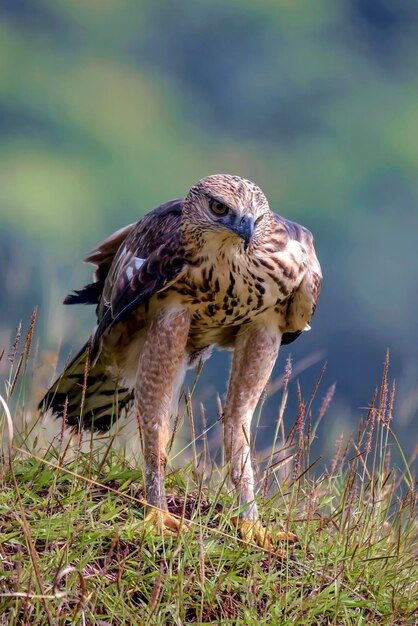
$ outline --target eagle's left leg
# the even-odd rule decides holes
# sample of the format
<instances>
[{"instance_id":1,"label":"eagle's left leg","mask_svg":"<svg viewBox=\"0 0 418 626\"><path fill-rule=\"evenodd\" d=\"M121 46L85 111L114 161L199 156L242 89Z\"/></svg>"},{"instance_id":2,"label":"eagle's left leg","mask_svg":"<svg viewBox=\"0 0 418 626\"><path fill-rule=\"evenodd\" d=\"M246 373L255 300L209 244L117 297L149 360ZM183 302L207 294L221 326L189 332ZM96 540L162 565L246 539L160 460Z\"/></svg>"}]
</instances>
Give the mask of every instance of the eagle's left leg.
<instances>
[{"instance_id":1,"label":"eagle's left leg","mask_svg":"<svg viewBox=\"0 0 418 626\"><path fill-rule=\"evenodd\" d=\"M230 466L231 481L237 492L241 509L237 523L242 538L250 542L254 542L263 547L268 547L272 545L271 535L266 530L259 519L258 509L254 499L255 495L254 475L252 466L250 442L250 428L254 410L267 383L278 354L281 338L281 332L261 326L248 326L241 329L236 339L232 367L224 413L224 442L227 460ZM292 541L295 537L291 533L287 534L281 533L278 538Z\"/></svg>"},{"instance_id":2,"label":"eagle's left leg","mask_svg":"<svg viewBox=\"0 0 418 626\"><path fill-rule=\"evenodd\" d=\"M173 410L173 401L178 400L176 392L184 377L186 356L185 352L190 324L190 317L187 311L176 308L163 308L154 315L147 330L139 361L135 393L138 419L144 453L146 497L148 508L146 519L159 531L179 532L182 521L168 513L164 482L166 462L166 448L169 437L169 419Z\"/></svg>"}]
</instances>

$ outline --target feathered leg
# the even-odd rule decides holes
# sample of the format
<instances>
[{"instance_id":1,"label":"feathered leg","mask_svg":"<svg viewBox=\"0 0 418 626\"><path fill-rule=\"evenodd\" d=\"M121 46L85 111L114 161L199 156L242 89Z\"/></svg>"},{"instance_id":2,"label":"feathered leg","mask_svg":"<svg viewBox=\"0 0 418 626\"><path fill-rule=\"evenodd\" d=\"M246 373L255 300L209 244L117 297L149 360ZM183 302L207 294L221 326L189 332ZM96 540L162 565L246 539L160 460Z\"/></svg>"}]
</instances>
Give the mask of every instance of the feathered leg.
<instances>
[{"instance_id":1,"label":"feathered leg","mask_svg":"<svg viewBox=\"0 0 418 626\"><path fill-rule=\"evenodd\" d=\"M145 464L146 499L149 504L147 518L161 533L165 530L176 532L180 527L180 521L168 513L164 484L166 461L166 448L169 437L169 419L173 410L172 401L177 387L180 383L179 377L184 376L185 353L190 323L190 316L185 310L165 308L157 312L151 321L140 357L135 391L139 424L142 440Z\"/></svg>"},{"instance_id":2,"label":"feathered leg","mask_svg":"<svg viewBox=\"0 0 418 626\"><path fill-rule=\"evenodd\" d=\"M255 500L254 477L251 458L250 439L250 428L254 410L267 383L278 354L281 337L280 332L260 326L243 328L237 336L227 397L224 414L224 441L227 461L230 465L231 481L238 494L240 506L244 506L237 521L241 536L248 541L253 541L264 547L271 547L271 538L260 522ZM280 536L292 540L293 536Z\"/></svg>"}]
</instances>

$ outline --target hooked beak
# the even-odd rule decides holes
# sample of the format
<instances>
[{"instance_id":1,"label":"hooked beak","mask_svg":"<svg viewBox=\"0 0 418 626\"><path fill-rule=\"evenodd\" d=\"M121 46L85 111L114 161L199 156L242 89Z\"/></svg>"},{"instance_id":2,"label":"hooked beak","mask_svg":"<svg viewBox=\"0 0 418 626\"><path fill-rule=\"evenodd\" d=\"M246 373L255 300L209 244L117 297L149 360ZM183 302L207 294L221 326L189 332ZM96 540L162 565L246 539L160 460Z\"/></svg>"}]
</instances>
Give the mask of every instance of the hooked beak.
<instances>
[{"instance_id":1,"label":"hooked beak","mask_svg":"<svg viewBox=\"0 0 418 626\"><path fill-rule=\"evenodd\" d=\"M244 240L245 248L247 248L251 240L254 230L254 218L250 215L244 215L243 217L239 216L234 224L231 229Z\"/></svg>"}]
</instances>

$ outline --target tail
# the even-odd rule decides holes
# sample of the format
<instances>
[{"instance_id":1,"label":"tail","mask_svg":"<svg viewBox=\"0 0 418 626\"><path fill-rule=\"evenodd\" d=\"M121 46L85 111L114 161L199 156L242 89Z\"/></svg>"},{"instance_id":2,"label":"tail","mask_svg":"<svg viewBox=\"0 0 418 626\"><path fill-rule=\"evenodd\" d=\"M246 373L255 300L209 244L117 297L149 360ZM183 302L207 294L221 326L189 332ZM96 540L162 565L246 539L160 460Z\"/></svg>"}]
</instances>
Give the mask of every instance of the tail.
<instances>
[{"instance_id":1,"label":"tail","mask_svg":"<svg viewBox=\"0 0 418 626\"><path fill-rule=\"evenodd\" d=\"M48 391L39 405L39 409L44 412L50 411L58 418L65 417L67 425L80 429L108 431L111 427L122 415L126 415L133 403L133 390L119 387L115 381L108 373L103 362L100 358L90 367L89 362L90 347L88 342L73 360L65 369L61 375Z\"/></svg>"}]
</instances>

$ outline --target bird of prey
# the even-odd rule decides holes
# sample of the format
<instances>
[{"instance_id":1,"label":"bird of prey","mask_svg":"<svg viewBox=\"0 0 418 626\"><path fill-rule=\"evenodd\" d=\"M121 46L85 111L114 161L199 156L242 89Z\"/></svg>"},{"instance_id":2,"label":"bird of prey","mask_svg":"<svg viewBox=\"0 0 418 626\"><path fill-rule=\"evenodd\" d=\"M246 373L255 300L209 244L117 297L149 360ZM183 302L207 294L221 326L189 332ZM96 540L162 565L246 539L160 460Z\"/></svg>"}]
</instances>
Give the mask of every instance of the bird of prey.
<instances>
[{"instance_id":1,"label":"bird of prey","mask_svg":"<svg viewBox=\"0 0 418 626\"><path fill-rule=\"evenodd\" d=\"M223 419L224 444L232 484L239 498L240 510L237 524L242 537L263 546L269 545L270 540L259 518L255 497L255 485L250 450L250 429L253 413L269 378L281 345L290 343L308 328L318 300L322 276L311 233L307 229L272 212L264 193L252 182L233 175L211 175L197 182L185 197L167 202L104 240L85 260L96 266L93 283L66 297L65 304L96 304L97 326L91 338L46 394L41 407L66 420L75 429L109 430L115 421L134 411L137 417L144 455L147 519L160 530L179 531L180 521L168 512L164 484L170 417L176 413L185 371L209 357L213 346L234 350Z\"/></svg>"}]
</instances>

